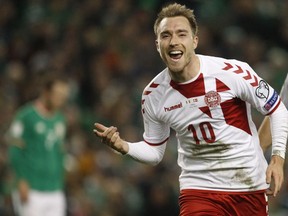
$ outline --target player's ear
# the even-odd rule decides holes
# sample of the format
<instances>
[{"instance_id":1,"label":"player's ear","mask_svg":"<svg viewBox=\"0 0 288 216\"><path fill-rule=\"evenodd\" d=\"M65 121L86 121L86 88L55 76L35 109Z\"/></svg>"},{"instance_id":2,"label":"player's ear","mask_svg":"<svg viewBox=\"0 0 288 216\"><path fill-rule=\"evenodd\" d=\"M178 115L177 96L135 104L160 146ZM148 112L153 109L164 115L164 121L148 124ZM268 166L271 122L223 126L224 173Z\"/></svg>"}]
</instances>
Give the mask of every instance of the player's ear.
<instances>
[{"instance_id":1,"label":"player's ear","mask_svg":"<svg viewBox=\"0 0 288 216\"><path fill-rule=\"evenodd\" d=\"M159 43L157 39L155 41L156 48L159 53L160 53Z\"/></svg>"},{"instance_id":2,"label":"player's ear","mask_svg":"<svg viewBox=\"0 0 288 216\"><path fill-rule=\"evenodd\" d=\"M199 36L193 36L193 43L194 49L196 49L198 45L199 40L198 37Z\"/></svg>"}]
</instances>

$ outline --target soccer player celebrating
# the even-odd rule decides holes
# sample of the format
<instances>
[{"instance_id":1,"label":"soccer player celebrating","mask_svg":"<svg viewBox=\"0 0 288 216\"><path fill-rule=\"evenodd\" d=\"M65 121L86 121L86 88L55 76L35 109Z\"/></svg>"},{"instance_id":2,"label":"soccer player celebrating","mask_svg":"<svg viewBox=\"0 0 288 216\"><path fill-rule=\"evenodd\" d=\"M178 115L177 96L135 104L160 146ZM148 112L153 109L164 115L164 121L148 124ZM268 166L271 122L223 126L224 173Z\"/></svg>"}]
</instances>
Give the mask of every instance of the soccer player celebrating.
<instances>
[{"instance_id":1,"label":"soccer player celebrating","mask_svg":"<svg viewBox=\"0 0 288 216\"><path fill-rule=\"evenodd\" d=\"M178 163L181 168L180 183L180 195L179 200L181 216L192 215L254 215L261 216L268 215L268 208L266 192L273 179L272 195L276 196L281 187L283 180L283 167L288 127L288 119L287 110L276 92L265 80L261 79L247 63L241 61L202 55L194 53L198 43L197 32L198 28L193 11L185 6L176 3L165 6L159 13L154 25L154 31L156 35L156 47L167 68L158 74L144 89L142 97L142 110L144 126L143 142L131 143L122 139L114 126L107 127L99 123L95 123L94 133L100 138L102 142L117 151L145 163L156 164L160 162L163 157L171 128L175 131L178 141ZM259 143L257 130L251 116L251 105L264 115L269 115L273 126L273 142L271 162L268 166Z\"/></svg>"},{"instance_id":2,"label":"soccer player celebrating","mask_svg":"<svg viewBox=\"0 0 288 216\"><path fill-rule=\"evenodd\" d=\"M61 77L48 75L48 77L44 76L40 94L36 100L21 107L16 114L8 133L8 139L11 165L16 177L16 188L12 195L14 208L18 216L39 216L43 215L52 216L64 216L66 213L66 203L63 190L64 184L64 166L63 162L64 156L64 142L66 127L64 116L59 110L65 103L69 94L69 89L67 81Z\"/></svg>"}]
</instances>

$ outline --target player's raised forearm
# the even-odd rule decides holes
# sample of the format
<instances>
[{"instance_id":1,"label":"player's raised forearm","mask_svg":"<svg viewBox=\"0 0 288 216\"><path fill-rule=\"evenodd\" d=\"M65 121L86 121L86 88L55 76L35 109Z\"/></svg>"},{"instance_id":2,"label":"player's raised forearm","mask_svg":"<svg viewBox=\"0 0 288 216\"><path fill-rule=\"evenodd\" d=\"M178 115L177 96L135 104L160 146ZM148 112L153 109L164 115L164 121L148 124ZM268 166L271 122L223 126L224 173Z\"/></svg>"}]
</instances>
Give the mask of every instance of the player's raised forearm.
<instances>
[{"instance_id":1,"label":"player's raised forearm","mask_svg":"<svg viewBox=\"0 0 288 216\"><path fill-rule=\"evenodd\" d=\"M152 146L147 144L146 142L142 141L135 143L129 143L120 138L119 132L118 132L116 127L113 126L107 127L101 124L97 123L95 123L94 133L101 139L101 142L113 149L122 154L127 154L136 160L147 164L156 165L162 160L165 150L166 146L166 142L161 145L157 146Z\"/></svg>"},{"instance_id":2,"label":"player's raised forearm","mask_svg":"<svg viewBox=\"0 0 288 216\"><path fill-rule=\"evenodd\" d=\"M117 128L113 126L107 127L99 123L95 123L95 127L93 131L101 140L101 142L113 149L122 154L124 154L128 153L129 149L127 142L122 139L121 138L118 131L117 132Z\"/></svg>"}]
</instances>

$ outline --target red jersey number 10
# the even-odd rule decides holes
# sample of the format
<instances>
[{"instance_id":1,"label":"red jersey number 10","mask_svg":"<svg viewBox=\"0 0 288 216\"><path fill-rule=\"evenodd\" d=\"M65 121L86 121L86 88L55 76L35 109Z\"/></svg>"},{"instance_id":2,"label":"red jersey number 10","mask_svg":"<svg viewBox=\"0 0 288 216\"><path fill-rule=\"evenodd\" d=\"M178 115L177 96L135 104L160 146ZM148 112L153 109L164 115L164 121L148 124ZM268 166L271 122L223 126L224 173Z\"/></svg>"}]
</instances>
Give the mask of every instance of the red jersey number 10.
<instances>
[{"instance_id":1,"label":"red jersey number 10","mask_svg":"<svg viewBox=\"0 0 288 216\"><path fill-rule=\"evenodd\" d=\"M207 143L211 143L215 142L216 139L215 134L213 130L213 128L209 122L203 122L199 124L199 128L198 126L196 127L191 124L188 126L188 130L192 132L194 140L195 140L196 144L200 144L200 140L197 134L197 130L196 129L200 128L200 131L203 138Z\"/></svg>"}]
</instances>

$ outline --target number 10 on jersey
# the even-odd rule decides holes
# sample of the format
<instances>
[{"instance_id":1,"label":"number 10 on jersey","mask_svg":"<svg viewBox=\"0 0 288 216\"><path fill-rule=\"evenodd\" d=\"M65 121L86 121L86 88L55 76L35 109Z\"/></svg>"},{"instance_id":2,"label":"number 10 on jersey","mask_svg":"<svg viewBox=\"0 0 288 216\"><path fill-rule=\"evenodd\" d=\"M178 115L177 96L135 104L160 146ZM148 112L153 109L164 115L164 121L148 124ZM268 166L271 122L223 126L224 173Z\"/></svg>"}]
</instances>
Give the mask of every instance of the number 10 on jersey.
<instances>
[{"instance_id":1,"label":"number 10 on jersey","mask_svg":"<svg viewBox=\"0 0 288 216\"><path fill-rule=\"evenodd\" d=\"M206 143L211 143L215 142L216 139L214 131L212 126L210 122L203 122L198 125L194 125L190 124L188 127L188 130L192 132L193 137L196 143L196 144L200 144L201 139L202 140L205 140Z\"/></svg>"}]
</instances>

